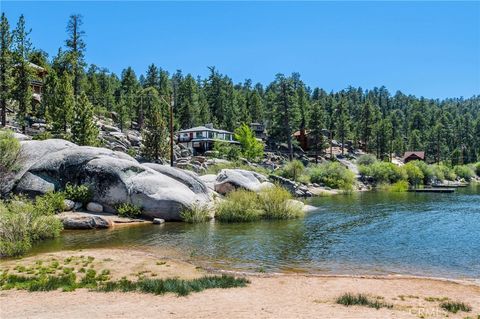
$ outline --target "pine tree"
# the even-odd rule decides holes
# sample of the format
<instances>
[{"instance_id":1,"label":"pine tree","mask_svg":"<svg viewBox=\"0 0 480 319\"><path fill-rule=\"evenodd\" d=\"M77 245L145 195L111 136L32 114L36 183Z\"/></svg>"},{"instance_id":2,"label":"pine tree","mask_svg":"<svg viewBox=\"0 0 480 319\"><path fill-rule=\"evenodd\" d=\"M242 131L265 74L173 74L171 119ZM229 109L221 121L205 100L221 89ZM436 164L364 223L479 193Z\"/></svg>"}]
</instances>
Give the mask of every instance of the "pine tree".
<instances>
[{"instance_id":1,"label":"pine tree","mask_svg":"<svg viewBox=\"0 0 480 319\"><path fill-rule=\"evenodd\" d=\"M55 95L49 99L51 104L47 105L46 110L50 125L51 125L51 130L54 134L68 139L68 128L72 125L74 104L75 103L71 76L67 73L64 73L58 81L58 88L52 92ZM51 79L53 83L55 80Z\"/></svg>"},{"instance_id":2,"label":"pine tree","mask_svg":"<svg viewBox=\"0 0 480 319\"><path fill-rule=\"evenodd\" d=\"M98 137L99 131L94 121L94 114L93 105L89 101L85 93L81 93L77 100L75 110L75 114L72 127L72 141L79 145L83 145L94 146L98 144Z\"/></svg>"},{"instance_id":3,"label":"pine tree","mask_svg":"<svg viewBox=\"0 0 480 319\"><path fill-rule=\"evenodd\" d=\"M347 103L345 98L341 98L340 102L337 107L336 112L336 125L338 137L340 138L341 145L342 155L344 155L344 149L345 141L348 136L350 130L349 129L349 116L347 108Z\"/></svg>"},{"instance_id":4,"label":"pine tree","mask_svg":"<svg viewBox=\"0 0 480 319\"><path fill-rule=\"evenodd\" d=\"M374 109L372 105L371 101L367 100L362 106L360 112L360 117L359 121L360 129L360 137L364 144L364 151L367 152L369 151L369 144L371 136L374 123Z\"/></svg>"},{"instance_id":5,"label":"pine tree","mask_svg":"<svg viewBox=\"0 0 480 319\"><path fill-rule=\"evenodd\" d=\"M29 53L31 52L31 43L29 37L31 30L26 30L24 15L21 15L18 21L16 28L13 32L13 43L15 67L15 88L13 94L14 99L18 102L17 120L20 124L23 132L25 133L27 116L29 114L32 98L32 90L30 85L33 75L33 71L28 60Z\"/></svg>"},{"instance_id":6,"label":"pine tree","mask_svg":"<svg viewBox=\"0 0 480 319\"><path fill-rule=\"evenodd\" d=\"M121 86L121 94L123 101L122 112L126 112L121 116L126 120L122 122L121 127L123 131L124 125L129 119L134 119L138 121L143 122L143 118L141 118L143 115L140 110L138 101L137 97L140 87L139 83L135 74L135 73L131 67L129 67L122 71Z\"/></svg>"},{"instance_id":7,"label":"pine tree","mask_svg":"<svg viewBox=\"0 0 480 319\"><path fill-rule=\"evenodd\" d=\"M323 137L322 129L324 126L325 117L325 113L319 101L315 101L312 106L312 110L310 120L308 125L310 129L309 134L313 143L310 148L315 151L315 160L318 164L318 159L319 151L322 152L325 146L324 135Z\"/></svg>"},{"instance_id":8,"label":"pine tree","mask_svg":"<svg viewBox=\"0 0 480 319\"><path fill-rule=\"evenodd\" d=\"M178 114L176 114L180 128L185 129L193 127L198 122L197 115L199 110L198 99L198 91L196 82L192 76L189 73L181 82L178 89L177 102L175 106Z\"/></svg>"},{"instance_id":9,"label":"pine tree","mask_svg":"<svg viewBox=\"0 0 480 319\"><path fill-rule=\"evenodd\" d=\"M275 96L273 113L272 132L277 139L284 142L286 141L290 160L293 160L293 147L292 136L294 130L297 126L299 115L296 92L294 89L292 78L288 78L281 74L278 74L272 88L274 91Z\"/></svg>"},{"instance_id":10,"label":"pine tree","mask_svg":"<svg viewBox=\"0 0 480 319\"><path fill-rule=\"evenodd\" d=\"M83 22L83 18L80 14L75 14L70 16L67 26L68 38L66 41L66 45L68 49L67 53L67 57L70 65L70 72L73 76L73 82L74 96L76 97L80 94L82 77L84 72L83 68L85 67L84 57L86 45L84 41L85 33L81 28Z\"/></svg>"},{"instance_id":11,"label":"pine tree","mask_svg":"<svg viewBox=\"0 0 480 319\"><path fill-rule=\"evenodd\" d=\"M0 121L2 126L5 127L6 125L7 100L10 98L11 92L11 88L13 80L12 77L12 70L13 68L11 46L12 44L12 36L10 32L10 27L7 19L4 12L1 16L0 27L0 107L1 119Z\"/></svg>"},{"instance_id":12,"label":"pine tree","mask_svg":"<svg viewBox=\"0 0 480 319\"><path fill-rule=\"evenodd\" d=\"M164 117L161 113L161 101L157 91L153 87L151 91L149 102L147 109L148 111L145 124L145 129L143 132L143 145L142 154L146 159L155 161L160 159L163 155L164 158L168 153L168 135L166 123Z\"/></svg>"},{"instance_id":13,"label":"pine tree","mask_svg":"<svg viewBox=\"0 0 480 319\"><path fill-rule=\"evenodd\" d=\"M143 86L144 88L153 87L157 89L158 90L160 84L159 71L157 67L152 63L153 64L149 65L146 73L145 79L143 82Z\"/></svg>"}]
</instances>

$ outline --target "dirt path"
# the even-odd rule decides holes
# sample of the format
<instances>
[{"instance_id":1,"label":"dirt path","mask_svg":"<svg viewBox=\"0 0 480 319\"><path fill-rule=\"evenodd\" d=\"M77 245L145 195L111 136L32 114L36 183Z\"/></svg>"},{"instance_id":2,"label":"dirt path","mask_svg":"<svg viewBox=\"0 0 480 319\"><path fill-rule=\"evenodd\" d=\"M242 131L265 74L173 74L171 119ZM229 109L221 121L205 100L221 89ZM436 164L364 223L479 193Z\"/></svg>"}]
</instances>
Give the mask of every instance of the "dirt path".
<instances>
[{"instance_id":1,"label":"dirt path","mask_svg":"<svg viewBox=\"0 0 480 319\"><path fill-rule=\"evenodd\" d=\"M163 318L359 318L446 318L447 313L440 309L438 301L426 301L427 297L442 298L447 297L452 300L458 300L469 304L474 309L468 313L448 314L448 318L477 318L480 314L480 286L471 284L429 279L409 278L395 278L312 277L300 275L277 275L273 276L248 276L251 282L246 288L221 289L212 289L182 297L171 295L158 296L138 293L102 293L79 290L72 292L57 291L32 293L12 290L0 292L0 318ZM161 277L179 276L183 278L191 278L203 275L203 271L183 261L166 259L144 252L115 249L87 250L80 253L91 256L96 256L95 260L121 275L128 275L138 271L152 269ZM393 305L392 309L376 309L359 306L347 307L335 303L335 298L346 292L361 293L383 297L382 301ZM72 251L46 255L61 257L72 255ZM27 260L46 257L46 256L42 255Z\"/></svg>"}]
</instances>

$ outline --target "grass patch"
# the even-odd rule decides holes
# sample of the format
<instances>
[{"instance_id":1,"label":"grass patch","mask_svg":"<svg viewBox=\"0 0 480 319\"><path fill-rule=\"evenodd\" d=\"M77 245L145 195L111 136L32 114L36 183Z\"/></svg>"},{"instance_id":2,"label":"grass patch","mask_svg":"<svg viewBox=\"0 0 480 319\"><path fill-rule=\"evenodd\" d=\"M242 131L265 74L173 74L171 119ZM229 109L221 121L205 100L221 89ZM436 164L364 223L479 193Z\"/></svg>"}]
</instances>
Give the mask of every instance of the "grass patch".
<instances>
[{"instance_id":1,"label":"grass patch","mask_svg":"<svg viewBox=\"0 0 480 319\"><path fill-rule=\"evenodd\" d=\"M244 278L236 278L232 276L223 275L221 276L206 276L201 278L190 280L184 280L175 278L171 279L161 279L143 278L135 282L128 280L124 278L116 282L108 282L103 285L99 286L98 291L110 292L111 291L121 291L125 292L130 291L135 291L159 295L167 293L173 293L179 296L186 296L193 292L199 292L206 289L219 288L224 288L244 287L250 282Z\"/></svg>"},{"instance_id":2,"label":"grass patch","mask_svg":"<svg viewBox=\"0 0 480 319\"><path fill-rule=\"evenodd\" d=\"M292 201L292 196L289 191L279 186L274 186L261 191L259 194L261 211L263 211L262 217L265 219L293 219L301 217L305 214L302 209L302 205L298 205Z\"/></svg>"},{"instance_id":3,"label":"grass patch","mask_svg":"<svg viewBox=\"0 0 480 319\"><path fill-rule=\"evenodd\" d=\"M216 210L215 218L221 222L250 222L260 220L262 217L262 211L259 206L258 196L256 193L241 189L230 192L227 196L225 200L219 203Z\"/></svg>"},{"instance_id":4,"label":"grass patch","mask_svg":"<svg viewBox=\"0 0 480 319\"><path fill-rule=\"evenodd\" d=\"M445 301L440 304L440 306L441 308L447 311L452 313L456 313L459 311L469 312L473 309L469 305L462 302L454 301Z\"/></svg>"},{"instance_id":5,"label":"grass patch","mask_svg":"<svg viewBox=\"0 0 480 319\"><path fill-rule=\"evenodd\" d=\"M356 294L346 293L336 299L336 304L341 304L347 306L352 306L357 305L369 307L377 309L384 308L392 308L393 305L385 303L379 300L379 298L370 298L366 295L362 294Z\"/></svg>"},{"instance_id":6,"label":"grass patch","mask_svg":"<svg viewBox=\"0 0 480 319\"><path fill-rule=\"evenodd\" d=\"M247 279L224 275L220 276L206 276L201 278L190 280L185 280L177 278L163 279L150 278L158 275L146 270L136 274L138 280L129 280L125 277L119 280L114 281L110 279L110 271L106 269L99 271L92 268L87 269L83 268L77 271L74 267L66 267L62 265L56 260L51 260L46 262L40 261L30 266L16 265L13 270L7 269L2 269L0 273L0 291L14 289L33 291L49 291L61 289L64 292L73 291L80 288L86 288L95 291L107 292L116 291L126 292L133 291L155 294L173 293L183 297L191 293L213 288L222 288L245 287L249 282ZM84 262L94 262L89 257L81 256L79 257L69 257L69 264L77 260ZM146 277L146 273L151 273L151 277Z\"/></svg>"},{"instance_id":7,"label":"grass patch","mask_svg":"<svg viewBox=\"0 0 480 319\"><path fill-rule=\"evenodd\" d=\"M236 190L229 193L224 201L220 202L217 207L215 216L218 221L223 222L248 222L257 221L263 219L290 219L302 217L304 214L302 206L293 201L290 193L285 189L279 186L275 186L263 190L258 193L242 190Z\"/></svg>"},{"instance_id":8,"label":"grass patch","mask_svg":"<svg viewBox=\"0 0 480 319\"><path fill-rule=\"evenodd\" d=\"M212 218L210 212L206 206L194 205L191 208L185 209L180 213L180 218L181 216L182 221L189 223L200 223L209 221Z\"/></svg>"}]
</instances>

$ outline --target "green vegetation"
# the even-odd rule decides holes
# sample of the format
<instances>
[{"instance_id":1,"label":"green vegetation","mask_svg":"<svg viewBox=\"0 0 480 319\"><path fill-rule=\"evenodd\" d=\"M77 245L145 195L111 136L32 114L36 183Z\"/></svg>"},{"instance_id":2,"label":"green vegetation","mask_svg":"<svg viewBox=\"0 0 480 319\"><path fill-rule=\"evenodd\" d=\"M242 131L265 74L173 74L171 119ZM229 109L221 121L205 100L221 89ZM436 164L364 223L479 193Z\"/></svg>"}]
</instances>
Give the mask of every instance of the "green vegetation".
<instances>
[{"instance_id":1,"label":"green vegetation","mask_svg":"<svg viewBox=\"0 0 480 319\"><path fill-rule=\"evenodd\" d=\"M242 156L246 158L247 160L252 161L257 159L263 156L264 150L263 143L257 140L253 132L248 125L242 124L241 126L235 129L234 134L235 139L240 142L241 148L241 152Z\"/></svg>"},{"instance_id":2,"label":"green vegetation","mask_svg":"<svg viewBox=\"0 0 480 319\"><path fill-rule=\"evenodd\" d=\"M469 181L475 176L475 172L473 168L471 166L465 165L459 165L454 167L454 171L456 175L460 178L464 179L465 181Z\"/></svg>"},{"instance_id":3,"label":"green vegetation","mask_svg":"<svg viewBox=\"0 0 480 319\"><path fill-rule=\"evenodd\" d=\"M357 160L357 165L362 166L368 166L374 164L376 161L377 163L377 158L372 154L367 154L360 156Z\"/></svg>"},{"instance_id":4,"label":"green vegetation","mask_svg":"<svg viewBox=\"0 0 480 319\"><path fill-rule=\"evenodd\" d=\"M132 218L136 218L140 216L142 212L141 208L133 204L129 203L121 203L123 204L119 204L116 208L119 216L124 217Z\"/></svg>"},{"instance_id":5,"label":"green vegetation","mask_svg":"<svg viewBox=\"0 0 480 319\"><path fill-rule=\"evenodd\" d=\"M221 222L250 222L265 219L291 219L303 216L302 207L291 201L292 197L288 191L279 186L275 186L256 193L244 190L238 190L230 192L226 197L226 199L218 204L216 211L215 218Z\"/></svg>"},{"instance_id":6,"label":"green vegetation","mask_svg":"<svg viewBox=\"0 0 480 319\"><path fill-rule=\"evenodd\" d=\"M85 205L86 204L91 201L93 195L91 189L87 186L89 185L75 185L67 184L64 191L65 195L66 198L76 202L80 202Z\"/></svg>"},{"instance_id":7,"label":"green vegetation","mask_svg":"<svg viewBox=\"0 0 480 319\"><path fill-rule=\"evenodd\" d=\"M93 291L107 292L118 291L126 292L135 291L146 293L157 294L173 293L182 296L212 288L223 288L244 287L249 283L248 279L224 275L220 276L207 276L190 280L184 280L176 278L168 279L155 279L144 276L150 271L143 271L136 274L138 280L132 281L125 277L116 281L111 279L111 272L107 268L100 271L95 269L94 258L90 256L71 256L62 261L55 259L45 260L37 260L33 265L17 265L12 269L4 268L0 273L0 290L6 290L15 289L31 291L49 291L61 289L62 291L69 292L81 288L87 288ZM157 276L151 272L151 277Z\"/></svg>"},{"instance_id":8,"label":"green vegetation","mask_svg":"<svg viewBox=\"0 0 480 319\"><path fill-rule=\"evenodd\" d=\"M378 189L391 192L404 192L408 191L409 185L407 181L405 180L401 180L391 184L385 183L377 185L377 189Z\"/></svg>"},{"instance_id":9,"label":"green vegetation","mask_svg":"<svg viewBox=\"0 0 480 319\"><path fill-rule=\"evenodd\" d=\"M262 219L293 219L301 217L305 214L302 209L302 205L298 205L292 201L292 196L289 191L282 187L278 186L274 186L263 190L258 194L260 201L260 207L262 211Z\"/></svg>"},{"instance_id":10,"label":"green vegetation","mask_svg":"<svg viewBox=\"0 0 480 319\"><path fill-rule=\"evenodd\" d=\"M184 209L180 214L181 219L185 222L190 223L199 223L208 221L212 218L209 209L206 207L198 205L194 205L192 208Z\"/></svg>"},{"instance_id":11,"label":"green vegetation","mask_svg":"<svg viewBox=\"0 0 480 319\"><path fill-rule=\"evenodd\" d=\"M382 302L380 299L384 299L379 297L373 299L368 297L367 295L361 294L356 294L346 293L337 298L336 301L337 304L341 304L347 306L352 306L356 305L365 306L377 309L384 308L393 308L393 305Z\"/></svg>"},{"instance_id":12,"label":"green vegetation","mask_svg":"<svg viewBox=\"0 0 480 319\"><path fill-rule=\"evenodd\" d=\"M286 165L278 171L278 174L283 177L294 180L295 181L299 181L300 178L304 172L305 168L305 167L301 161L297 160L293 160L289 162Z\"/></svg>"},{"instance_id":13,"label":"green vegetation","mask_svg":"<svg viewBox=\"0 0 480 319\"><path fill-rule=\"evenodd\" d=\"M216 209L215 218L221 222L250 222L260 220L262 217L262 211L259 206L258 196L256 193L241 189L230 192L226 197L225 200L219 203Z\"/></svg>"},{"instance_id":14,"label":"green vegetation","mask_svg":"<svg viewBox=\"0 0 480 319\"><path fill-rule=\"evenodd\" d=\"M184 280L176 278L170 279L161 279L141 278L135 282L130 281L125 278L115 282L107 282L99 286L97 290L99 291L106 292L116 291L129 292L135 291L159 295L167 293L173 293L179 296L186 296L193 292L199 292L206 289L219 288L228 289L226 288L244 287L250 282L244 278L236 278L232 276L223 275L221 276L206 276L201 278L189 280Z\"/></svg>"},{"instance_id":15,"label":"green vegetation","mask_svg":"<svg viewBox=\"0 0 480 319\"><path fill-rule=\"evenodd\" d=\"M221 141L215 141L213 151L215 152L215 156L232 161L235 161L239 159L241 155L241 150L239 146L225 142Z\"/></svg>"},{"instance_id":16,"label":"green vegetation","mask_svg":"<svg viewBox=\"0 0 480 319\"><path fill-rule=\"evenodd\" d=\"M385 162L375 161L369 165L359 165L359 171L362 176L367 176L373 179L374 182L379 184L384 183L395 183L402 180L406 180L407 176L404 170L400 167L390 162Z\"/></svg>"},{"instance_id":17,"label":"green vegetation","mask_svg":"<svg viewBox=\"0 0 480 319\"><path fill-rule=\"evenodd\" d=\"M87 132L84 128L91 127L91 107L82 102L78 108L75 103L84 94L97 114L116 112L115 123L123 130L134 123L145 132L144 140L147 145L143 151L148 158L154 159L165 155L164 146L169 134L165 128L168 120L168 104L175 88L174 128L185 128L214 122L218 128L234 131L241 123L256 122L267 125L272 149L286 146L290 159L294 158L292 134L297 131L309 132L312 139L311 147L316 156L324 151L325 144L324 127L330 133L329 140L339 140L343 152L346 140L352 140L366 152L372 152L380 159L387 159L391 153L400 156L407 150L424 150L428 162L445 162L452 166L473 163L479 160L480 148L480 97L435 99L407 95L399 91L393 94L383 86L366 89L351 87L335 92L328 92L318 87L309 87L298 73L276 75L272 82L265 85L253 83L250 79L238 84L212 66L206 79L178 71L172 74L153 64L139 77L130 66L117 75L93 64L88 66L85 61L86 36L80 15L71 15L68 20L65 46L50 60L43 50L33 48L25 17L21 14L15 27L11 27L6 15L2 14L0 33L2 44L0 55L1 68L0 107L5 110L8 98L15 100L17 120L25 131L27 115L33 115L46 119L50 131L56 135L76 139L76 135L67 134L70 129ZM33 112L31 108L31 81L37 76L28 62L32 62L48 70L41 107ZM251 159L259 155L260 150L242 142L244 156ZM228 153L228 158L237 158L241 149L233 147ZM78 143L89 143L94 140L89 138ZM358 164L369 166L367 161ZM7 120L1 118L4 127Z\"/></svg>"},{"instance_id":18,"label":"green vegetation","mask_svg":"<svg viewBox=\"0 0 480 319\"><path fill-rule=\"evenodd\" d=\"M416 186L423 183L424 177L424 175L421 169L413 162L410 162L403 166L407 174L410 185Z\"/></svg>"},{"instance_id":19,"label":"green vegetation","mask_svg":"<svg viewBox=\"0 0 480 319\"><path fill-rule=\"evenodd\" d=\"M336 188L346 190L351 190L355 182L355 177L353 173L340 163L336 162L329 162L331 163L322 164L311 167L309 170L310 179L312 183L316 183L323 184L327 186L332 188Z\"/></svg>"},{"instance_id":20,"label":"green vegetation","mask_svg":"<svg viewBox=\"0 0 480 319\"><path fill-rule=\"evenodd\" d=\"M48 194L43 197L37 197L34 203L25 198L19 197L15 197L7 201L0 201L0 256L16 256L21 255L30 249L33 243L37 241L58 236L63 228L62 223L52 215L60 210L60 204L63 205L63 198L60 202L60 195L56 194Z\"/></svg>"},{"instance_id":21,"label":"green vegetation","mask_svg":"<svg viewBox=\"0 0 480 319\"><path fill-rule=\"evenodd\" d=\"M0 177L4 176L2 175L16 170L18 165L17 161L20 153L20 144L18 140L13 137L13 132L6 130L0 130Z\"/></svg>"},{"instance_id":22,"label":"green vegetation","mask_svg":"<svg viewBox=\"0 0 480 319\"><path fill-rule=\"evenodd\" d=\"M473 309L469 305L462 302L454 301L445 301L440 304L440 306L441 308L449 312L456 313L459 311L469 312Z\"/></svg>"}]
</instances>

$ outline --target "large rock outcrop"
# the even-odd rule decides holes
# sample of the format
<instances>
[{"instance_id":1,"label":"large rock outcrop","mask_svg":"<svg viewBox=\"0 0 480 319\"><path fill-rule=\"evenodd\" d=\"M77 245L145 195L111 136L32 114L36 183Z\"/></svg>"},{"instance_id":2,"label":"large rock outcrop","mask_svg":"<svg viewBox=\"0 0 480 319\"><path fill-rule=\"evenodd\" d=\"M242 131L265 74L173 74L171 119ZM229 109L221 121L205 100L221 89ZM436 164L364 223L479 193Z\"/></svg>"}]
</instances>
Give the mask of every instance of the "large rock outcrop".
<instances>
[{"instance_id":1,"label":"large rock outcrop","mask_svg":"<svg viewBox=\"0 0 480 319\"><path fill-rule=\"evenodd\" d=\"M102 148L79 146L66 141L53 139L42 141L28 141L22 142L22 168L17 176L14 191L19 193L42 194L51 189L60 190L64 188L66 184L86 184L90 186L93 192L93 201L103 205L105 211L114 212L116 205L123 203L130 203L141 207L145 216L153 218L162 218L166 220L179 220L181 211L186 208L190 208L196 205L208 205L210 201L210 192L204 183L193 175L177 170L154 164L142 165L127 154Z\"/></svg>"},{"instance_id":2,"label":"large rock outcrop","mask_svg":"<svg viewBox=\"0 0 480 319\"><path fill-rule=\"evenodd\" d=\"M273 184L268 181L267 177L256 172L239 169L224 169L217 175L214 186L215 191L223 195L229 193L229 192L238 188L244 189L255 192L267 187L271 187Z\"/></svg>"}]
</instances>

